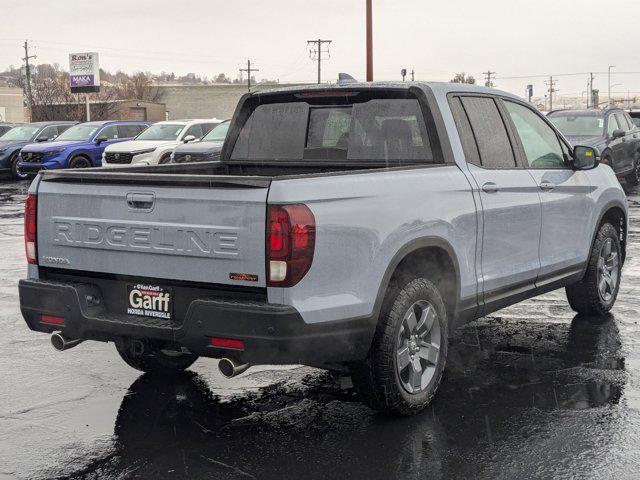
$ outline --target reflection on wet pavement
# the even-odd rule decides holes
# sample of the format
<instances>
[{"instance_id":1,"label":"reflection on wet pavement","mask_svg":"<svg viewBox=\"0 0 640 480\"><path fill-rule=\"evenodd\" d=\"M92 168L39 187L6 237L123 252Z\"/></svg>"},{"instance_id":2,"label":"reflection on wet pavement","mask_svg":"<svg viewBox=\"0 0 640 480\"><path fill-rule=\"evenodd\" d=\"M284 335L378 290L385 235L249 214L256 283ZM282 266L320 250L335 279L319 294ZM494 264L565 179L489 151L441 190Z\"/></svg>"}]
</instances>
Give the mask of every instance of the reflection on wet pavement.
<instances>
[{"instance_id":1,"label":"reflection on wet pavement","mask_svg":"<svg viewBox=\"0 0 640 480\"><path fill-rule=\"evenodd\" d=\"M0 338L0 366L5 379L0 398L0 478L309 478L586 478L633 478L640 465L639 329L637 323L639 290L638 197L632 192L629 252L620 296L611 316L600 318L574 317L561 290L536 298L477 321L456 332L451 342L447 371L435 400L423 414L412 418L388 418L363 407L354 392L327 373L307 367L253 370L229 381L215 373L215 360L199 360L190 371L166 381L139 374L123 365L110 344L86 343L65 354L51 351L47 336L30 333L19 316L16 283L25 273L21 232L21 205L27 185L0 182L0 317L6 334Z\"/></svg>"}]
</instances>

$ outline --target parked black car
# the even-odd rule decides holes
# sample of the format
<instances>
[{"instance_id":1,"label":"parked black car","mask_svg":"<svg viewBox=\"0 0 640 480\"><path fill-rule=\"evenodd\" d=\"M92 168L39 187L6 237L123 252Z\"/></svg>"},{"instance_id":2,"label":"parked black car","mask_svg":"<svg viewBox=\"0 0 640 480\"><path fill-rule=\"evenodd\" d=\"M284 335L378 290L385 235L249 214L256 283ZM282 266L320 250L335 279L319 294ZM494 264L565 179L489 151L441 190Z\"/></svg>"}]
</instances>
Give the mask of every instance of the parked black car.
<instances>
[{"instance_id":1,"label":"parked black car","mask_svg":"<svg viewBox=\"0 0 640 480\"><path fill-rule=\"evenodd\" d=\"M16 126L21 125L21 124L14 123L0 122L0 135L3 135L8 131Z\"/></svg>"},{"instance_id":2,"label":"parked black car","mask_svg":"<svg viewBox=\"0 0 640 480\"><path fill-rule=\"evenodd\" d=\"M563 110L550 112L547 117L565 136L572 144L596 147L601 153L601 162L610 165L619 178L624 178L629 183L633 185L640 183L640 129L632 120L628 113L621 109L614 108L603 110Z\"/></svg>"},{"instance_id":3,"label":"parked black car","mask_svg":"<svg viewBox=\"0 0 640 480\"><path fill-rule=\"evenodd\" d=\"M634 124L638 127L640 127L640 111L632 111L628 112Z\"/></svg>"},{"instance_id":4,"label":"parked black car","mask_svg":"<svg viewBox=\"0 0 640 480\"><path fill-rule=\"evenodd\" d=\"M186 163L218 160L230 125L230 121L226 120L215 127L199 141L187 143L177 146L171 155L170 163Z\"/></svg>"},{"instance_id":5,"label":"parked black car","mask_svg":"<svg viewBox=\"0 0 640 480\"><path fill-rule=\"evenodd\" d=\"M18 166L19 154L21 150L25 145L36 142L48 142L54 140L58 135L66 130L70 127L78 123L74 121L46 121L44 122L34 122L13 127L0 137L0 173L10 173L14 178L21 179L27 179L27 174L19 170Z\"/></svg>"}]
</instances>

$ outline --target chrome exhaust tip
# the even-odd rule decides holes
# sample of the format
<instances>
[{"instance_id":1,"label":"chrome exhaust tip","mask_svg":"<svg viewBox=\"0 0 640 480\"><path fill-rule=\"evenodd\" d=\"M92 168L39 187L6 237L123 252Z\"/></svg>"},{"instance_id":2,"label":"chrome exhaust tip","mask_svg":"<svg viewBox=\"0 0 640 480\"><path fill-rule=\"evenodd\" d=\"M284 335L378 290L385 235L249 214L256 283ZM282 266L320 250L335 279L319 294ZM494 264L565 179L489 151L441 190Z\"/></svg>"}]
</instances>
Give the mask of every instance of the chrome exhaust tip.
<instances>
[{"instance_id":1,"label":"chrome exhaust tip","mask_svg":"<svg viewBox=\"0 0 640 480\"><path fill-rule=\"evenodd\" d=\"M62 351L69 349L78 345L85 340L79 339L70 339L66 337L59 333L55 333L51 335L51 343L55 350Z\"/></svg>"},{"instance_id":2,"label":"chrome exhaust tip","mask_svg":"<svg viewBox=\"0 0 640 480\"><path fill-rule=\"evenodd\" d=\"M223 358L219 360L218 367L220 372L224 377L228 378L232 378L246 371L252 365L248 363L242 364L236 360L231 358Z\"/></svg>"}]
</instances>

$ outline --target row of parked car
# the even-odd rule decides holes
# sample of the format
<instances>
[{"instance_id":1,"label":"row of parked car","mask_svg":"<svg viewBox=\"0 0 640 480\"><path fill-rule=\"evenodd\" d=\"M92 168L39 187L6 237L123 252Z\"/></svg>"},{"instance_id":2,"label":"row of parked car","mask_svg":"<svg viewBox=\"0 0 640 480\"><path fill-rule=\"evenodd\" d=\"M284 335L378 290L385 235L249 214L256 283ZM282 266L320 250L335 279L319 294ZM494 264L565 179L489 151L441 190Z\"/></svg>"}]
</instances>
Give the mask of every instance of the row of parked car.
<instances>
[{"instance_id":1,"label":"row of parked car","mask_svg":"<svg viewBox=\"0 0 640 480\"><path fill-rule=\"evenodd\" d=\"M177 120L154 123L142 121L99 121L82 123L65 121L37 122L10 127L0 138L0 173L10 173L14 178L23 179L43 169L106 167L118 167L126 165L150 165L174 162L192 162L218 159L230 122L216 119L200 119L196 120Z\"/></svg>"}]
</instances>

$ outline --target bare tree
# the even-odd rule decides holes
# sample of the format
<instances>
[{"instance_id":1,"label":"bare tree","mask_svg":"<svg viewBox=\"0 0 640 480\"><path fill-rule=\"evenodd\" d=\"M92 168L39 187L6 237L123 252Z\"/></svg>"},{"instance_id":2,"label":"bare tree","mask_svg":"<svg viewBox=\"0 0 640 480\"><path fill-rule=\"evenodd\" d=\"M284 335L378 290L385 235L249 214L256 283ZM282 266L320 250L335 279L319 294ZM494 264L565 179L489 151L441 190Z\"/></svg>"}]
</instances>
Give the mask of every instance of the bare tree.
<instances>
[{"instance_id":1,"label":"bare tree","mask_svg":"<svg viewBox=\"0 0 640 480\"><path fill-rule=\"evenodd\" d=\"M476 83L476 79L471 75L466 75L464 71L460 73L456 73L452 79L451 78L450 82L455 83L461 83L474 84Z\"/></svg>"},{"instance_id":2,"label":"bare tree","mask_svg":"<svg viewBox=\"0 0 640 480\"><path fill-rule=\"evenodd\" d=\"M117 95L118 99L133 99L154 102L159 101L162 96L162 92L159 87L154 85L150 74L141 72L138 72L126 80L114 86L117 91Z\"/></svg>"}]
</instances>

